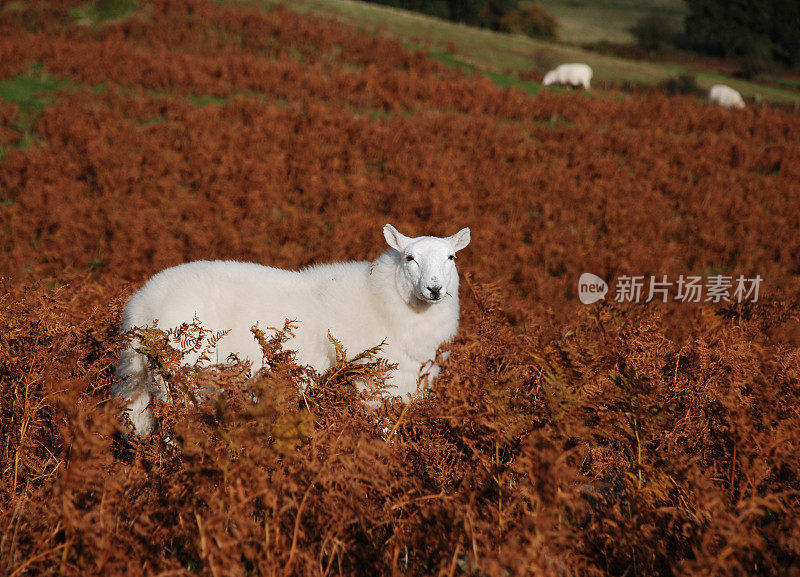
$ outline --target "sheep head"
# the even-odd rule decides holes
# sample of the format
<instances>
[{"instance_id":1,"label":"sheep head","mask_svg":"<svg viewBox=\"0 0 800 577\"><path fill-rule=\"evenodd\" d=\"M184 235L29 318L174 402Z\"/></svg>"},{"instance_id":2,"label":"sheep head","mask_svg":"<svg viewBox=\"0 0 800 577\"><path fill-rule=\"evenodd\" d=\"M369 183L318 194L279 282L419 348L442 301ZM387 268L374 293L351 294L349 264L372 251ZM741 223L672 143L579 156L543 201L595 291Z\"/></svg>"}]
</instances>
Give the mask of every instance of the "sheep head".
<instances>
[{"instance_id":1,"label":"sheep head","mask_svg":"<svg viewBox=\"0 0 800 577\"><path fill-rule=\"evenodd\" d=\"M457 294L458 286L458 275L455 264L455 253L468 245L470 241L470 231L468 227L451 236L443 238L426 236L411 238L400 233L393 226L386 224L383 229L385 238L389 246L398 252L398 264L396 278L401 294L413 295L417 300L433 304L443 301L446 296Z\"/></svg>"}]
</instances>

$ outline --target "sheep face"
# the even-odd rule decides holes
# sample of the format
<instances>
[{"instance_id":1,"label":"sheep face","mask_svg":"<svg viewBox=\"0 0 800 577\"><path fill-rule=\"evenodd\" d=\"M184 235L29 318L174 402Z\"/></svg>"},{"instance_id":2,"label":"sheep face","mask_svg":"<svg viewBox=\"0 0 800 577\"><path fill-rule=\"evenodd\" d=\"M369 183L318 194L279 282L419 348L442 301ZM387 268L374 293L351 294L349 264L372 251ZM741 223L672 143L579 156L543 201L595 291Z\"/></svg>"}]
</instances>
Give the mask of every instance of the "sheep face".
<instances>
[{"instance_id":1,"label":"sheep face","mask_svg":"<svg viewBox=\"0 0 800 577\"><path fill-rule=\"evenodd\" d=\"M401 294L413 296L418 300L433 304L441 302L447 297L458 292L458 276L455 264L455 253L469 244L470 232L467 227L451 237L442 238L425 236L414 238L404 236L388 223L384 228L384 235L390 247L400 253L396 278Z\"/></svg>"}]
</instances>

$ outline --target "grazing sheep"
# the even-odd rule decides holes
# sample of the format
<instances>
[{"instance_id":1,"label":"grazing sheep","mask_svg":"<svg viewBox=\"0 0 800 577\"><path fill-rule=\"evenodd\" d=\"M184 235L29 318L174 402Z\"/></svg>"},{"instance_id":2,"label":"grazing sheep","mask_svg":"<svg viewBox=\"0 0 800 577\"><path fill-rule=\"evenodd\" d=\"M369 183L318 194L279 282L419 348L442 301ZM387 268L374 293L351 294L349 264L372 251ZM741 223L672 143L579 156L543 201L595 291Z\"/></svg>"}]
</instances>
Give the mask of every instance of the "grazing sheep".
<instances>
[{"instance_id":1,"label":"grazing sheep","mask_svg":"<svg viewBox=\"0 0 800 577\"><path fill-rule=\"evenodd\" d=\"M321 373L335 362L335 349L328 337L328 331L350 351L361 352L387 340L382 354L388 362L398 364L389 381L399 396L416 391L423 363L431 367L430 376L439 372L432 362L440 345L455 337L459 324L458 275L454 260L456 252L470 244L470 231L468 227L449 237L406 237L388 224L382 229L389 248L373 262L342 262L313 266L297 272L235 261L196 261L167 269L152 277L130 300L125 308L122 331L151 325L157 320L161 329L177 327L197 317L204 327L215 332L231 329L217 344L218 359L226 359L232 352L259 365L263 352L249 329L258 322L259 328L282 327L286 319L298 321L295 334L285 346L297 352L297 361ZM147 435L155 424L148 406L152 398L164 399L166 392L148 370L146 358L135 350L136 342L121 353L115 375L121 379L112 392L125 399L136 434ZM185 361L191 363L198 359L196 354Z\"/></svg>"},{"instance_id":2,"label":"grazing sheep","mask_svg":"<svg viewBox=\"0 0 800 577\"><path fill-rule=\"evenodd\" d=\"M552 84L561 84L573 86L583 86L586 90L590 89L590 83L593 73L591 68L585 64L574 63L572 64L563 64L550 71L544 76L543 85L548 86Z\"/></svg>"},{"instance_id":3,"label":"grazing sheep","mask_svg":"<svg viewBox=\"0 0 800 577\"><path fill-rule=\"evenodd\" d=\"M724 85L715 85L710 88L708 95L708 99L710 103L716 104L728 109L732 108L741 109L745 109L745 103L740 93L731 87Z\"/></svg>"}]
</instances>

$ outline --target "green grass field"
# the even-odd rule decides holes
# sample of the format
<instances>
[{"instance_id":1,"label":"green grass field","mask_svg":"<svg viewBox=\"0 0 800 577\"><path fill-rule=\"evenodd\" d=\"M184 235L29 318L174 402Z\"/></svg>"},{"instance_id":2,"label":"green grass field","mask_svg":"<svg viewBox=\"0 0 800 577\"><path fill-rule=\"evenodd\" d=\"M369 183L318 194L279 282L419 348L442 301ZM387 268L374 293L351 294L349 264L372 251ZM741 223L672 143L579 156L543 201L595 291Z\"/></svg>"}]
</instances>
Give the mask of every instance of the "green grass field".
<instances>
[{"instance_id":1,"label":"green grass field","mask_svg":"<svg viewBox=\"0 0 800 577\"><path fill-rule=\"evenodd\" d=\"M635 86L652 86L683 74L694 74L699 88L706 89L717 83L725 83L740 91L745 98L752 99L757 93L767 102L800 105L800 90L789 82L778 86L749 81L685 64L630 60L592 52L571 44L546 42L519 35L512 35L475 28L393 8L349 0L248 0L267 6L281 5L292 10L338 20L375 34L382 33L402 40L410 45L438 53L449 52L453 64L466 64L488 75L501 85L513 84L519 72L539 74L560 63L577 61L589 64L594 70L594 85L602 87L604 83ZM585 0L554 0L542 3L556 15L564 28L562 39L577 41L584 35L586 42L599 39L588 32L594 20L604 22L610 39L624 40L627 28L641 15L646 14L655 7L663 7L670 18L680 19L682 2L678 0L648 0L638 3L631 0L618 0L610 3ZM530 83L524 83L524 88L531 90L537 89Z\"/></svg>"},{"instance_id":2,"label":"green grass field","mask_svg":"<svg viewBox=\"0 0 800 577\"><path fill-rule=\"evenodd\" d=\"M21 138L15 146L22 149L27 149L36 139L31 127L36 118L41 114L45 106L53 101L55 92L62 89L69 89L75 86L70 82L54 77L39 67L35 67L16 77L0 81L0 100L19 105L19 112L11 126L21 134ZM4 147L0 144L0 160L5 157L6 152Z\"/></svg>"}]
</instances>

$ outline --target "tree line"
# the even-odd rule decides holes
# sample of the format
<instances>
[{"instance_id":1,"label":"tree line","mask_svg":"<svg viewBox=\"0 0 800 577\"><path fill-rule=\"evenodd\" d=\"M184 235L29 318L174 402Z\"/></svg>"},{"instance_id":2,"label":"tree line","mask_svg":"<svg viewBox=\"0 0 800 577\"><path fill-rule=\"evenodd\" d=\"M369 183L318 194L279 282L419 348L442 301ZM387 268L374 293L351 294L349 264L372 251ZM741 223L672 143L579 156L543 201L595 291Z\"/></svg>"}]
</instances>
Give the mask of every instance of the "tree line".
<instances>
[{"instance_id":1,"label":"tree line","mask_svg":"<svg viewBox=\"0 0 800 577\"><path fill-rule=\"evenodd\" d=\"M800 3L796 0L685 0L688 11L683 30L673 30L657 10L639 20L631 31L642 46L650 50L666 44L708 55L738 60L755 68L765 67L776 63L789 67L800 66ZM557 20L534 3L517 0L366 0L371 2L419 12L440 18L475 26L510 32L519 32L538 37L556 38Z\"/></svg>"}]
</instances>

